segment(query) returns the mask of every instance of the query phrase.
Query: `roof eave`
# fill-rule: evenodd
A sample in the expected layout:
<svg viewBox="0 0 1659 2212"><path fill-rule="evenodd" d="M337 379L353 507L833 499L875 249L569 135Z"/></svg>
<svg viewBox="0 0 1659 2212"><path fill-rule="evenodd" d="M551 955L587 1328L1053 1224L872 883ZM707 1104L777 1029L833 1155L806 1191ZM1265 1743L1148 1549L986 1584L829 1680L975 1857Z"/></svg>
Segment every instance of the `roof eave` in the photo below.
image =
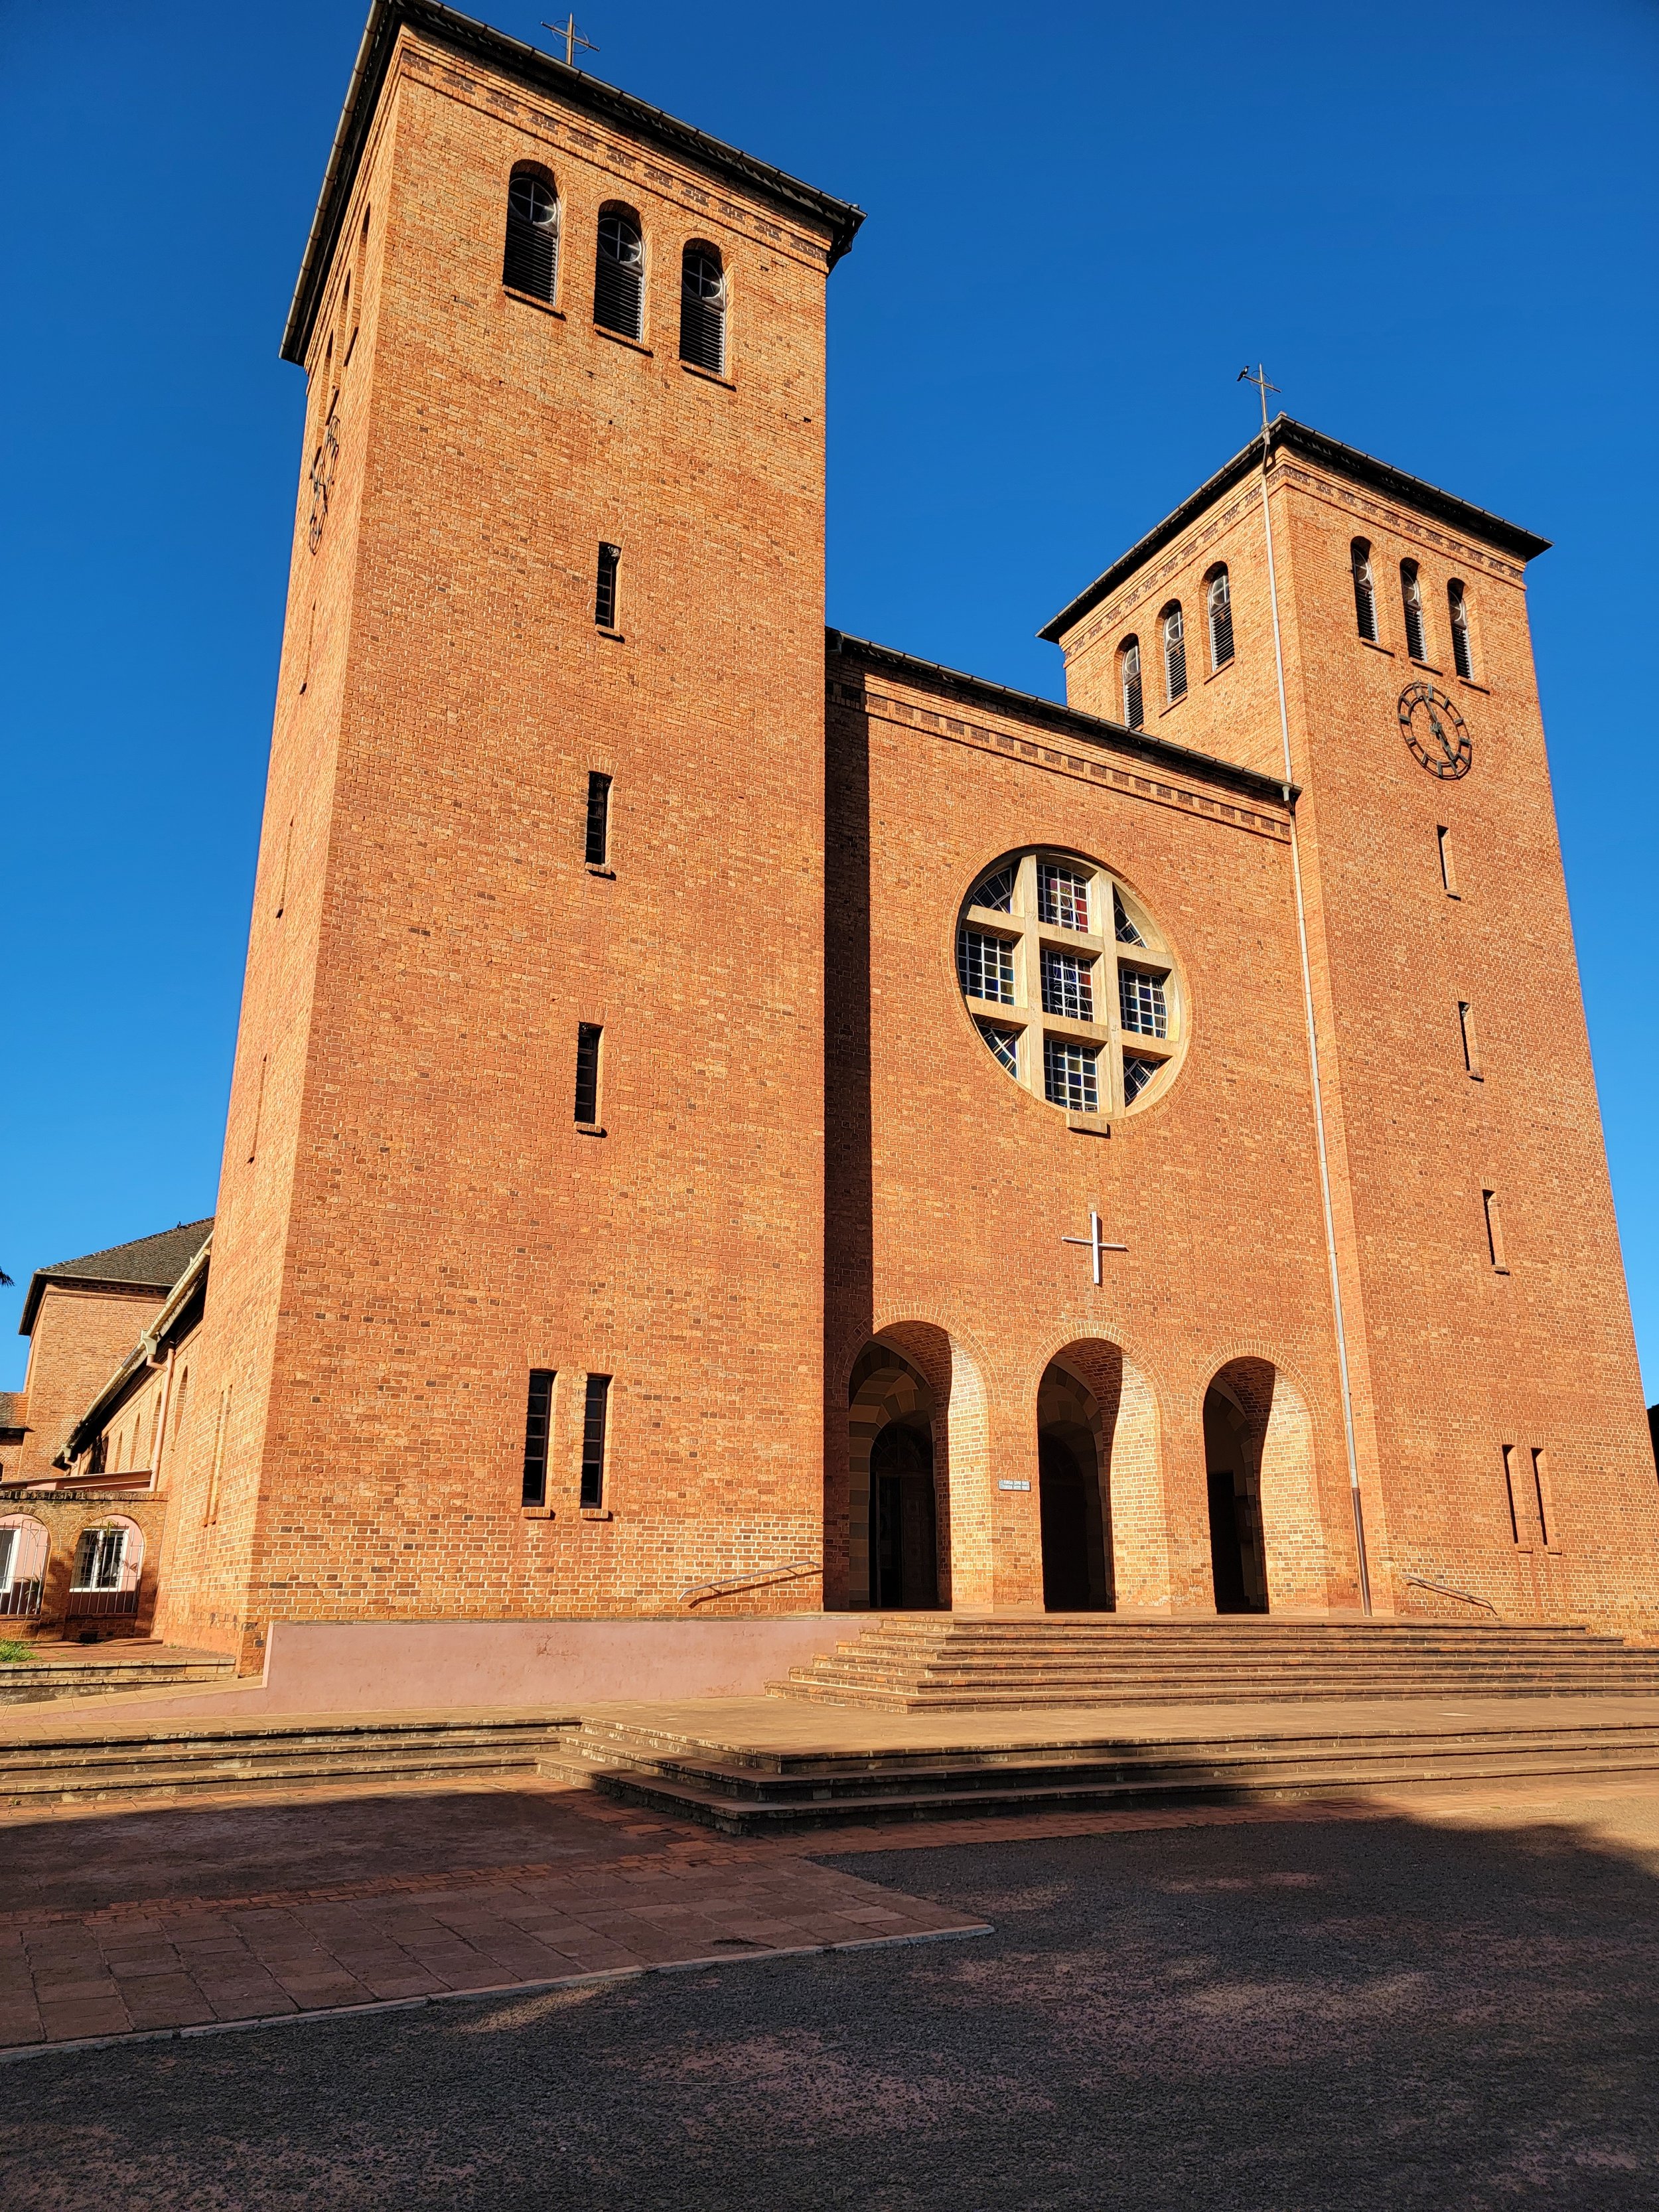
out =
<svg viewBox="0 0 1659 2212"><path fill-rule="evenodd" d="M830 264L832 268L849 248L865 216L855 204L838 199L553 57L434 0L372 0L298 276L281 349L282 358L303 367L324 283L399 30L405 25L583 107L625 124L664 147L769 198L798 218L821 222L830 230Z"/></svg>
<svg viewBox="0 0 1659 2212"><path fill-rule="evenodd" d="M1269 428L1270 450L1291 449L1429 514L1525 562L1549 550L1550 541L1281 414ZM1259 464L1263 442L1259 434L1102 574L1036 634L1043 641L1058 643L1065 634Z"/></svg>

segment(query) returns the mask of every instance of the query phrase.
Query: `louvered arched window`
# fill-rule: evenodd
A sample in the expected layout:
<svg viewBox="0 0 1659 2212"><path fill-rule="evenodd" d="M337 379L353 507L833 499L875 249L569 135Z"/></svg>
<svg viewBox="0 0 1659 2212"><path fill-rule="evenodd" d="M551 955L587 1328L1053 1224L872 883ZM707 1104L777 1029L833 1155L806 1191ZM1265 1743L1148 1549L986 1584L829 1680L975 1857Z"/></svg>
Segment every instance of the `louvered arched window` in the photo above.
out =
<svg viewBox="0 0 1659 2212"><path fill-rule="evenodd" d="M1139 641L1132 637L1124 641L1119 652L1120 686L1124 725L1132 729L1141 728L1144 720L1144 702Z"/></svg>
<svg viewBox="0 0 1659 2212"><path fill-rule="evenodd" d="M1172 703L1184 696L1188 690L1187 662L1183 611L1179 603L1172 603L1164 612L1161 622L1164 669L1166 702Z"/></svg>
<svg viewBox="0 0 1659 2212"><path fill-rule="evenodd" d="M1229 573L1224 565L1213 569L1206 582L1206 605L1211 666L1212 671L1220 668L1231 659L1234 652L1233 632Z"/></svg>
<svg viewBox="0 0 1659 2212"><path fill-rule="evenodd" d="M1413 660L1425 661L1427 658L1420 576L1416 561L1407 560L1401 563L1401 586L1405 631L1408 654Z"/></svg>
<svg viewBox="0 0 1659 2212"><path fill-rule="evenodd" d="M558 202L550 179L537 171L521 170L514 173L509 182L502 277L506 287L550 303L556 296L560 227Z"/></svg>
<svg viewBox="0 0 1659 2212"><path fill-rule="evenodd" d="M1448 584L1448 607L1455 672L1460 678L1471 680L1474 675L1472 643L1465 586L1455 579Z"/></svg>
<svg viewBox="0 0 1659 2212"><path fill-rule="evenodd" d="M714 246L695 240L685 246L683 256L679 351L681 360L716 374L724 374L726 356L726 328L727 282L720 256Z"/></svg>
<svg viewBox="0 0 1659 2212"><path fill-rule="evenodd" d="M643 336L644 241L636 219L630 210L613 205L602 210L599 228L593 320L600 326L636 341Z"/></svg>
<svg viewBox="0 0 1659 2212"><path fill-rule="evenodd" d="M1374 643L1378 641L1376 600L1369 543L1356 538L1351 546L1351 560L1358 632L1360 637Z"/></svg>

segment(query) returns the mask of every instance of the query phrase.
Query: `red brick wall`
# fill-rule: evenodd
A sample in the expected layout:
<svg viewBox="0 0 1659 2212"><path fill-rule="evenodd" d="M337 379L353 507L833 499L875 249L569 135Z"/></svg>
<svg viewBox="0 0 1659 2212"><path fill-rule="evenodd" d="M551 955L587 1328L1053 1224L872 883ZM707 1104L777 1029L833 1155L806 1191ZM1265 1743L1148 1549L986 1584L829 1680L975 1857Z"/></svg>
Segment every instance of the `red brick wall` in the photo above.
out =
<svg viewBox="0 0 1659 2212"><path fill-rule="evenodd" d="M147 1290L78 1289L47 1281L44 1287L33 1331L24 1394L28 1434L23 1444L5 1453L9 1482L46 1479L52 1474L52 1459L76 1423L127 1355L162 1302L162 1294Z"/></svg>

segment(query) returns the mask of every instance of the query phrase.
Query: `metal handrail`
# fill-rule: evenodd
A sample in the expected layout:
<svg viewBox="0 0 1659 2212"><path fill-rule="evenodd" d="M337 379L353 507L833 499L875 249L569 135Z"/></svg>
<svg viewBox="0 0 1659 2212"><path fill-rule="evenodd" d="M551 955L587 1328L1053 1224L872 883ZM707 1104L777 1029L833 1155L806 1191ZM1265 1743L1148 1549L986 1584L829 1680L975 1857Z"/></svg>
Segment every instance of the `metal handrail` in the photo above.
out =
<svg viewBox="0 0 1659 2212"><path fill-rule="evenodd" d="M683 1603L692 1604L708 1597L821 1571L821 1559L802 1559L745 1575L731 1577L689 1589L680 1594Z"/></svg>
<svg viewBox="0 0 1659 2212"><path fill-rule="evenodd" d="M1485 1608L1496 1620L1502 1619L1497 1607L1486 1599L1464 1590L1414 1576L1407 1576L1402 1578L1407 1585L1420 1588L1451 1596Z"/></svg>

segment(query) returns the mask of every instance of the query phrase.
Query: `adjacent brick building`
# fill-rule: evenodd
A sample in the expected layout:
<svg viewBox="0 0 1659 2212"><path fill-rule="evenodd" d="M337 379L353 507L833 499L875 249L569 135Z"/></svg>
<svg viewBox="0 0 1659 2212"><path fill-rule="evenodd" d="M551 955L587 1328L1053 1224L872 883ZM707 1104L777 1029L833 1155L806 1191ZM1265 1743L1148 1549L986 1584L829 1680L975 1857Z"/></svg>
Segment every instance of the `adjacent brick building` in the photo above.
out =
<svg viewBox="0 0 1659 2212"><path fill-rule="evenodd" d="M1055 619L1071 703L1052 704L823 630L824 286L859 212L429 0L376 0L284 342L311 389L247 976L190 1428L173 1462L159 1627L254 1662L273 1620L504 1618L854 1607L1467 1611L1656 1624L1659 1516L1573 963L1524 608L1530 535L1282 417Z"/></svg>

